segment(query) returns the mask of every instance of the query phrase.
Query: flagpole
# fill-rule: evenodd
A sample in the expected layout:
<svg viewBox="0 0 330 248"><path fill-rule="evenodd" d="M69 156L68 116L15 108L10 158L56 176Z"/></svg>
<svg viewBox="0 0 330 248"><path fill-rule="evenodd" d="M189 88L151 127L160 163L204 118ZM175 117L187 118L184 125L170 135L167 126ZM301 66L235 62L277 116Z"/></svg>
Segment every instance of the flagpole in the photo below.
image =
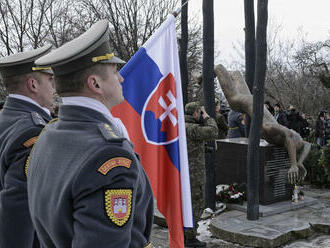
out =
<svg viewBox="0 0 330 248"><path fill-rule="evenodd" d="M190 0L187 0L182 6L172 13L174 17L177 17L180 13L182 9L185 5L187 5Z"/></svg>

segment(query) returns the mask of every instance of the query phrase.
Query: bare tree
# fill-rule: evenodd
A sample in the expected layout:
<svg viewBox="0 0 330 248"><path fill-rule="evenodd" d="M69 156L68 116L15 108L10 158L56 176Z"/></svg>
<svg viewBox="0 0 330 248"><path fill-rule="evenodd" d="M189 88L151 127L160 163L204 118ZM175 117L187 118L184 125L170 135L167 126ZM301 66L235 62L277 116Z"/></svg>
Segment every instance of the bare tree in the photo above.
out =
<svg viewBox="0 0 330 248"><path fill-rule="evenodd" d="M314 76L318 78L325 87L330 88L330 74L329 70L330 62L330 39L325 41L321 41L314 43L305 43L301 49L297 53L295 56L295 59L298 65L305 74L309 73Z"/></svg>
<svg viewBox="0 0 330 248"><path fill-rule="evenodd" d="M0 32L1 36L4 35L4 38L0 38L5 48L7 55L8 55L13 51L23 51L26 44L26 39L25 41L26 34L26 30L28 25L29 15L31 11L31 7L29 1L19 0L10 1L8 0L3 0L3 4L0 5L1 17L0 28Z"/></svg>
<svg viewBox="0 0 330 248"><path fill-rule="evenodd" d="M85 21L79 22L84 27L88 27L90 22L94 22L100 19L109 19L111 32L110 41L111 45L119 56L126 60L128 60L153 33L166 18L168 14L174 11L179 1L177 0L158 1L142 0L80 0L79 2L81 9L80 15L84 16Z"/></svg>
<svg viewBox="0 0 330 248"><path fill-rule="evenodd" d="M314 58L304 50L306 42L302 39L301 43L297 45L297 41L276 41L276 45L273 44L271 53L269 53L268 65L268 69L266 81L265 93L267 97L275 102L281 103L284 108L288 107L290 105L294 105L297 109L310 115L316 115L319 109L329 108L329 104L328 95L330 91L322 84L320 78L324 72L317 67L315 61L311 62ZM303 47L297 51L296 47Z"/></svg>
<svg viewBox="0 0 330 248"><path fill-rule="evenodd" d="M45 15L51 5L53 1L54 0L40 0L36 1L30 0L32 1L27 1L30 5L29 17L28 18L26 30L26 35L31 44L34 49L39 47L43 44L43 40L47 37L48 33L48 28L45 27Z"/></svg>
<svg viewBox="0 0 330 248"><path fill-rule="evenodd" d="M267 44L268 48L267 55L267 71L265 85L265 98L274 103L280 103L284 109L293 104L299 112L303 112L311 116L315 116L320 109L330 109L330 101L329 96L330 90L325 87L324 82L326 82L329 75L326 70L326 65L329 69L329 61L330 49L325 45L327 41L311 43L306 42L305 38L302 32L299 33L296 39L291 39L285 40L280 36L283 28L281 24L276 23L274 20L270 20L269 31L267 35ZM235 48L237 52L237 59L235 68L244 71L244 42L237 42Z"/></svg>
<svg viewBox="0 0 330 248"><path fill-rule="evenodd" d="M56 48L69 40L80 34L80 30L73 29L76 25L73 21L77 16L75 5L74 5L72 0L65 1L57 0L1 0L4 2L0 6L0 53L3 55L9 55L16 52L21 52L27 49L40 47L46 43L52 43Z"/></svg>
<svg viewBox="0 0 330 248"><path fill-rule="evenodd" d="M28 49L39 47L47 43L53 44L54 47L58 47L78 36L89 28L92 24L101 19L105 19L109 20L111 32L110 38L110 42L116 54L126 60L127 60L138 50L163 22L169 13L173 12L177 7L180 0L157 0L153 1L149 0L69 0L65 1L59 0L0 0L0 55L5 56ZM202 53L201 25L193 18L189 18L188 46L187 53L188 69L190 79L192 71L200 70Z"/></svg>
<svg viewBox="0 0 330 248"><path fill-rule="evenodd" d="M87 23L86 11L82 5L78 1L70 0L65 1L59 0L50 0L50 4L45 15L46 25L49 31L49 33L46 39L49 43L53 44L54 47L58 47L71 40L75 38L87 30L96 20L94 22L89 19L89 23Z"/></svg>
<svg viewBox="0 0 330 248"><path fill-rule="evenodd" d="M1 22L0 31L0 35L1 45L2 45L0 48L5 47L2 49L0 49L0 54L3 55L8 55L12 53L12 50L10 46L9 39L11 31L11 28L8 22L7 23L8 17L8 8L4 5L0 4L0 11L1 19L0 24Z"/></svg>

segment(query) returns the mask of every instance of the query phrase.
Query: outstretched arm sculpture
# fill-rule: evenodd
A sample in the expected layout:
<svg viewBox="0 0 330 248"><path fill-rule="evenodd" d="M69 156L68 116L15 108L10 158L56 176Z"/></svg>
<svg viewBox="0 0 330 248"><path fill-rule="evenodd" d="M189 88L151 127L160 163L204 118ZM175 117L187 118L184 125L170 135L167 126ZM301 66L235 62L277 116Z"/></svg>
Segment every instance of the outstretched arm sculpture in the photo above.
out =
<svg viewBox="0 0 330 248"><path fill-rule="evenodd" d="M265 106L261 134L268 143L286 147L290 158L291 166L288 172L288 179L290 183L294 184L305 178L307 172L303 164L303 162L310 150L311 144L303 140L299 134L293 130L279 124L271 114ZM247 85L240 72L232 72L230 75L223 65L217 65L215 68L215 72L220 83L221 87L230 106L234 110L242 113L246 113L252 116L253 108L253 98ZM299 158L297 162L297 152L299 154Z"/></svg>

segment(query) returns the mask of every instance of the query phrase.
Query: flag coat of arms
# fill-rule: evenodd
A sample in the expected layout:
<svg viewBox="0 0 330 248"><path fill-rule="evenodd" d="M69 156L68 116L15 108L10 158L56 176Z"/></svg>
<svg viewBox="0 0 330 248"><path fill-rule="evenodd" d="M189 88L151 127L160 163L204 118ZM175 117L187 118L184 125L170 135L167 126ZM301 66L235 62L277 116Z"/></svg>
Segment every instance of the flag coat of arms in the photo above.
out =
<svg viewBox="0 0 330 248"><path fill-rule="evenodd" d="M124 102L112 108L112 114L121 119L127 129L135 150L140 156L142 164L150 180L157 203L158 210L165 216L169 229L170 247L184 247L183 227L193 227L189 175L182 94L175 24L175 17L171 14L167 19L127 63L120 72L124 78L123 87Z"/></svg>

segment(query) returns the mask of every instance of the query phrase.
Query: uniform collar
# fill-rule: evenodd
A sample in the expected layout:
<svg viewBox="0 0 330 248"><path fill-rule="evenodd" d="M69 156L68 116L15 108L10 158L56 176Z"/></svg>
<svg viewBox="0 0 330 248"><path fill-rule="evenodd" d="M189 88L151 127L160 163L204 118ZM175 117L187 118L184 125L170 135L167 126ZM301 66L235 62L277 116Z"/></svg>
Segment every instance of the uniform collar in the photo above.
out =
<svg viewBox="0 0 330 248"><path fill-rule="evenodd" d="M124 137L129 140L128 132L127 131L125 127L119 118L117 118L113 117L109 110L104 104L97 100L93 98L81 96L73 96L69 97L64 97L62 98L63 104L63 106L78 106L90 109L95 111L103 115L118 131L121 137Z"/></svg>
<svg viewBox="0 0 330 248"><path fill-rule="evenodd" d="M111 124L109 120L101 113L90 108L85 107L77 105L73 105L61 104L59 107L58 118L61 120L68 121L72 121L93 122L100 122L104 123Z"/></svg>
<svg viewBox="0 0 330 248"><path fill-rule="evenodd" d="M23 100L19 98L15 97L8 96L5 103L3 108L4 110L8 110L21 111L30 113L32 112L36 112L40 114L44 120L48 122L49 121L51 120L51 116L49 115L47 111L46 111L39 105L35 104L30 101Z"/></svg>
<svg viewBox="0 0 330 248"><path fill-rule="evenodd" d="M62 97L63 106L64 105L70 105L79 106L91 109L96 111L102 114L107 118L108 118L110 121L113 117L110 112L110 111L104 104L97 100L93 98L81 96L72 96L70 97Z"/></svg>
<svg viewBox="0 0 330 248"><path fill-rule="evenodd" d="M10 94L7 96L14 98L29 102L37 106L42 109L50 116L51 116L50 110L44 107L43 107L31 98L20 94Z"/></svg>

